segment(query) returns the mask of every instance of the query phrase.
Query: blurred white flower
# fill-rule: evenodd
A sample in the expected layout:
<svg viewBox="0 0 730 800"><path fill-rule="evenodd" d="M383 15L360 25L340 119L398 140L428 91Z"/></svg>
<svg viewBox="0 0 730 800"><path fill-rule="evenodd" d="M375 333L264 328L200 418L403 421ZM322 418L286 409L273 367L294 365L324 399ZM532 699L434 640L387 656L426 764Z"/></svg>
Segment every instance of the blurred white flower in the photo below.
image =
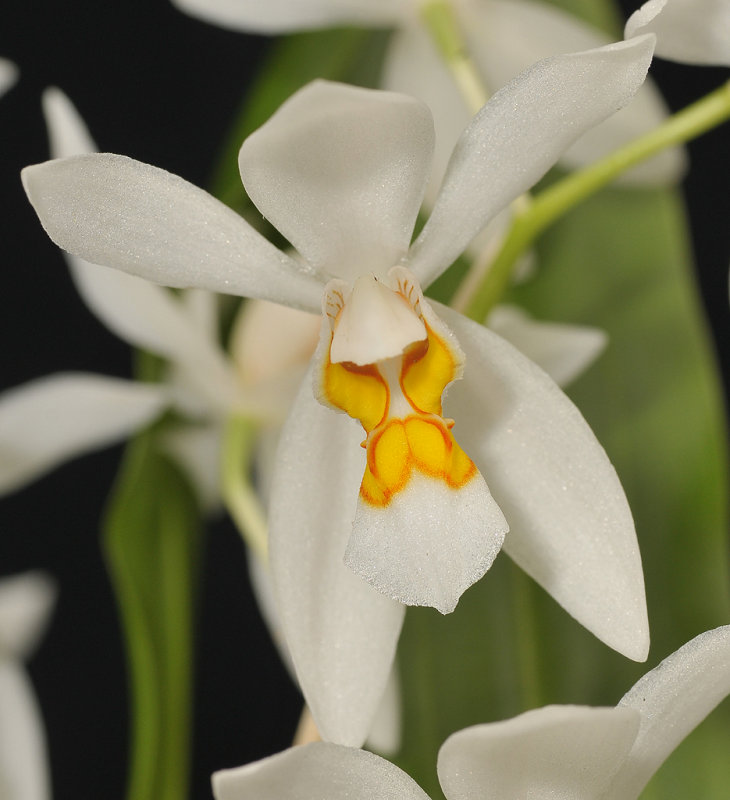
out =
<svg viewBox="0 0 730 800"><path fill-rule="evenodd" d="M438 758L438 775L446 799L454 800L636 800L651 777L681 741L730 693L730 627L724 626L696 637L643 677L613 709L576 706L549 706L527 712L510 720L471 727L451 735L441 747ZM429 800L419 786L396 766L371 753L330 743L318 743L292 749L243 767L214 773L213 788L216 800L338 800L345 794L352 800Z"/></svg>
<svg viewBox="0 0 730 800"><path fill-rule="evenodd" d="M0 97L10 89L16 81L18 76L18 71L16 66L10 61L0 57Z"/></svg>
<svg viewBox="0 0 730 800"><path fill-rule="evenodd" d="M26 573L0 579L0 796L5 800L49 800L51 793L45 737L41 715L33 689L22 663L30 657L46 627L55 597L55 588L49 577L37 572Z"/></svg>
<svg viewBox="0 0 730 800"><path fill-rule="evenodd" d="M541 62L494 96L466 128L456 148L431 218L411 248L409 243L429 173L434 131L428 109L416 100L399 95L319 82L298 91L241 149L240 164L245 187L258 207L299 252L294 259L275 248L232 211L174 175L118 155L86 155L29 167L24 172L25 188L50 237L77 256L176 287L190 286L272 300L314 312L325 289L325 313L314 371L318 397L358 418L368 434L368 459L360 446L362 427L320 405L305 382L284 428L272 486L270 528L271 566L282 624L305 696L325 739L361 744L387 679L404 612L399 602L429 604L450 612L462 592L485 572L500 549L508 520L507 552L574 616L607 643L634 659L647 656L648 630L640 560L630 513L615 472L579 412L543 372L494 334L449 309L427 303L419 290L442 273L489 219L542 176L574 138L627 101L645 77L654 41L649 37ZM445 409L468 445L468 456L456 445L441 409L441 391L460 375L466 354L465 379L450 387ZM385 593L374 592L355 572Z"/></svg>
<svg viewBox="0 0 730 800"><path fill-rule="evenodd" d="M181 10L212 23L243 31L276 34L341 25L396 28L389 42L383 70L382 87L417 96L433 110L437 133L432 182L426 200L433 200L452 149L471 113L463 102L422 24L421 9L429 4L423 0L171 0ZM608 44L610 39L601 31L549 3L530 0L451 0L461 31L489 92L495 92L536 61L558 54L596 48ZM654 129L667 115L666 105L651 80L646 82L629 105L582 136L560 156L560 164L572 169L586 166L631 140ZM672 148L632 169L619 179L622 183L655 184L674 182L683 175L686 160L681 148Z"/></svg>

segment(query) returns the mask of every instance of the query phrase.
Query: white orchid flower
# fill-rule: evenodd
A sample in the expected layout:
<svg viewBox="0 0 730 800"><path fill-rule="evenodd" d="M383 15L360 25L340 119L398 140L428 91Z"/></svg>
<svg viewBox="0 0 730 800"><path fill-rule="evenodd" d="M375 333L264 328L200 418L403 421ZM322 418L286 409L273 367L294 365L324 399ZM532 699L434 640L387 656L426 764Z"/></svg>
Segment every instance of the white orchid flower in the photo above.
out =
<svg viewBox="0 0 730 800"><path fill-rule="evenodd" d="M626 24L625 33L626 38L650 32L657 36L656 55L671 60L690 64L724 66L730 66L730 2L726 0L649 0L630 17Z"/></svg>
<svg viewBox="0 0 730 800"><path fill-rule="evenodd" d="M30 572L0 579L0 796L5 800L48 800L50 796L50 781L44 729L38 704L31 684L22 664L32 653L46 626L55 597L55 587L48 577L38 572Z"/></svg>
<svg viewBox="0 0 730 800"><path fill-rule="evenodd" d="M18 76L18 71L16 66L10 61L0 57L0 97L8 91L16 81Z"/></svg>
<svg viewBox="0 0 730 800"><path fill-rule="evenodd" d="M272 490L270 529L271 565L282 623L305 695L324 738L360 745L386 681L407 601L452 610L462 592L483 574L499 551L509 521L505 550L575 617L611 646L636 659L646 658L648 638L643 579L632 520L616 474L579 412L543 372L489 330L444 307L431 307L419 290L441 274L490 218L538 179L576 136L626 102L643 80L653 51L651 36L541 62L493 97L468 126L458 144L431 217L410 249L409 242L430 170L433 130L429 110L414 98L317 81L296 94L240 149L241 174L251 199L301 254L295 259L279 251L230 209L174 175L119 155L86 155L29 167L23 173L27 193L51 239L77 256L176 287L197 287L272 300L313 312L323 300L326 311L313 372L318 397L360 419L361 425L322 406L306 381L284 428ZM440 409L443 389L460 375L466 354L465 380L451 387L443 416ZM469 450L468 456L452 438L450 416ZM366 428L370 475L360 441Z"/></svg>
<svg viewBox="0 0 730 800"><path fill-rule="evenodd" d="M421 21L422 8L428 4L422 0L243 0L172 0L182 11L212 23L237 30L273 34L347 24L359 26L392 27L396 29L388 45L382 76L383 88L410 94L424 101L433 111L437 135L433 165L434 177L426 199L431 200L446 167L452 149L470 116ZM549 3L530 0L451 0L461 31L488 90L493 93L534 62L557 54L597 48L610 42L603 32ZM560 164L571 169L583 167L659 125L667 115L666 104L651 81L645 82L630 105L582 136L560 156ZM686 159L681 148L671 148L631 170L621 178L621 183L654 184L675 182L685 171Z"/></svg>
<svg viewBox="0 0 730 800"><path fill-rule="evenodd" d="M683 739L730 693L730 627L726 626L705 633L688 642L642 678L613 709L579 706L549 706L527 712L510 720L474 726L455 733L442 745L438 758L438 776L446 799L454 800L636 800L653 774ZM335 800L345 795L352 800L428 800L426 793L405 773L387 761L371 753L330 743L318 743L292 749L243 767L218 772L212 777L215 800L316 800Z"/></svg>

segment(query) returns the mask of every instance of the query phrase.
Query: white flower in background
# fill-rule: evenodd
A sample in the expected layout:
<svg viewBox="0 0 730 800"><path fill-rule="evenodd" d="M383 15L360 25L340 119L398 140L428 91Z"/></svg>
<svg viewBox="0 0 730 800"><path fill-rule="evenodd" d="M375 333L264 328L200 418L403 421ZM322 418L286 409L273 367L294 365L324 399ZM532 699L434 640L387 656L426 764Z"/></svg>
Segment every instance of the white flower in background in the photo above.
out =
<svg viewBox="0 0 730 800"><path fill-rule="evenodd" d="M316 390L321 399L359 418L361 425L320 405L306 381L285 424L272 487L270 526L271 567L283 626L304 693L324 738L360 745L386 682L405 610L398 600L452 609L464 589L480 577L500 550L508 519L507 552L581 622L611 646L636 659L646 658L648 635L641 565L631 516L615 472L579 412L545 374L496 335L447 308L429 304L419 291L444 271L489 219L532 185L576 136L626 102L644 79L653 47L651 37L541 62L494 96L463 132L432 215L414 244L408 248L429 172L434 128L427 107L410 97L319 82L298 91L240 150L243 183L255 204L299 252L295 259L276 249L233 211L174 175L118 155L89 155L33 166L23 172L27 192L51 239L78 256L173 286L191 286L272 300L314 312L324 292L326 309L314 371ZM441 391L460 374L466 354L465 379L451 386L442 415ZM469 455L451 437L451 416ZM363 426L367 433L368 463L362 447ZM353 571L389 595L375 591Z"/></svg>
<svg viewBox="0 0 730 800"><path fill-rule="evenodd" d="M10 89L16 81L18 76L18 71L16 66L10 61L0 57L0 97Z"/></svg>
<svg viewBox="0 0 730 800"><path fill-rule="evenodd" d="M649 0L628 19L625 30L626 38L650 32L657 36L656 56L684 63L700 65L730 66L730 2L726 0Z"/></svg>
<svg viewBox="0 0 730 800"><path fill-rule="evenodd" d="M446 800L636 800L648 781L677 745L730 693L730 628L726 626L699 635L643 677L613 709L578 706L550 706L533 710L509 720L470 727L451 735L439 750L438 775ZM289 750L243 767L219 772L212 777L215 800L338 800L345 795L352 800L429 800L419 786L396 766L371 753L330 743L317 743Z"/></svg>
<svg viewBox="0 0 730 800"><path fill-rule="evenodd" d="M181 10L212 23L242 31L276 34L341 25L396 28L388 46L382 77L383 88L410 94L426 102L434 114L437 134L434 161L433 198L430 190L426 198L432 201L454 145L470 116L421 21L424 0L227 0L171 0ZM549 3L529 0L451 0L460 28L488 91L495 92L532 63L554 55L601 47L611 41L604 33ZM651 81L647 81L627 107L586 133L562 154L559 163L568 168L581 168L659 125L667 114L665 103ZM619 179L624 183L665 183L677 180L684 173L685 157L681 148L672 148L634 168Z"/></svg>
<svg viewBox="0 0 730 800"><path fill-rule="evenodd" d="M45 737L40 711L30 682L22 663L29 658L44 632L55 597L55 589L51 580L42 573L30 572L0 579L0 796L5 800L46 800L51 796Z"/></svg>
<svg viewBox="0 0 730 800"><path fill-rule="evenodd" d="M278 306L247 308L240 316L234 330L234 361L230 360L217 342L217 311L214 296L202 291L183 292L178 296L148 281L92 264L67 253L69 270L84 301L106 326L126 342L166 358L170 363L167 381L159 385L89 375L64 373L39 379L0 394L0 492L14 491L67 459L126 438L155 418L166 407L174 406L193 421L165 434L165 445L188 472L206 508L215 508L220 502L220 443L226 418L236 412L264 420L283 419L317 338L318 317ZM71 102L57 89L46 90L43 101L51 142L51 154L58 157L94 152L95 146ZM265 337L267 347L251 348L248 339ZM282 332L289 332L289 339L282 341Z"/></svg>

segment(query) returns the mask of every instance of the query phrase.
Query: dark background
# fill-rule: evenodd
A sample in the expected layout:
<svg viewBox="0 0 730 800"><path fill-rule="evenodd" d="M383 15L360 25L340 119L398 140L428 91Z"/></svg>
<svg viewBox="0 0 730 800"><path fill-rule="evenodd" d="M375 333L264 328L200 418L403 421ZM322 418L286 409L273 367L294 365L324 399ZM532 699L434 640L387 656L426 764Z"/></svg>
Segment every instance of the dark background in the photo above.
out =
<svg viewBox="0 0 730 800"><path fill-rule="evenodd" d="M112 2L30 0L6 3L0 21L0 55L12 59L22 71L19 83L0 102L0 235L3 275L0 299L0 390L61 369L130 375L130 350L97 322L80 302L56 249L43 234L17 179L21 167L49 157L39 102L42 89L51 83L63 89L78 107L102 150L122 153L159 166L205 187L223 136L268 44L266 40L217 29L179 14L163 0ZM77 460L0 503L0 575L41 567L56 577L61 591L50 632L30 666L47 724L56 798L119 798L124 790L127 726L124 664L114 606L99 550L97 528L106 494L113 480L121 447ZM209 775L214 769L240 764L287 747L299 712L299 698L280 665L250 596L241 541L230 526L221 520L208 536L205 594L201 605L193 797L209 797ZM702 292L717 342L722 344L727 388L730 333L728 289L730 185L729 133L726 125L690 145L693 169L685 184ZM657 61L651 70L674 109L682 106L728 79L727 70L691 68Z"/></svg>

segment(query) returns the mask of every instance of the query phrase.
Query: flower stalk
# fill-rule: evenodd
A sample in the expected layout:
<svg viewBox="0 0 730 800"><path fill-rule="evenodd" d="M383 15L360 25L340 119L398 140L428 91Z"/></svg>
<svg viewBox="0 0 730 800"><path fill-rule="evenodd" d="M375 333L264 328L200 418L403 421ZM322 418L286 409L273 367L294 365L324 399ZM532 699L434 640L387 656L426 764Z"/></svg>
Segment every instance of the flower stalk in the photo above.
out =
<svg viewBox="0 0 730 800"><path fill-rule="evenodd" d="M489 100L489 92L469 52L451 4L448 0L425 0L421 6L420 12L424 25L441 57L454 80L468 108L473 115Z"/></svg>
<svg viewBox="0 0 730 800"><path fill-rule="evenodd" d="M262 562L266 563L268 556L268 537L265 513L250 483L249 474L257 426L251 419L241 416L233 416L228 421L224 435L221 469L221 492L226 507L235 523L245 542Z"/></svg>

